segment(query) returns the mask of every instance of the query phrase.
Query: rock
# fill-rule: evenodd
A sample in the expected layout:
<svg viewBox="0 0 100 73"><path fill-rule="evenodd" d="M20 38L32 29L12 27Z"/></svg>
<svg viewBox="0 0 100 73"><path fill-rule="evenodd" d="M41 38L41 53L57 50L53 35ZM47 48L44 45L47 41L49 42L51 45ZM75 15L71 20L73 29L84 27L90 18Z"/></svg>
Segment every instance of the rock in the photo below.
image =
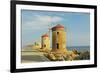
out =
<svg viewBox="0 0 100 73"><path fill-rule="evenodd" d="M51 60L55 61L56 60L56 56L55 58L54 54L50 53L50 55L49 53L47 57Z"/></svg>

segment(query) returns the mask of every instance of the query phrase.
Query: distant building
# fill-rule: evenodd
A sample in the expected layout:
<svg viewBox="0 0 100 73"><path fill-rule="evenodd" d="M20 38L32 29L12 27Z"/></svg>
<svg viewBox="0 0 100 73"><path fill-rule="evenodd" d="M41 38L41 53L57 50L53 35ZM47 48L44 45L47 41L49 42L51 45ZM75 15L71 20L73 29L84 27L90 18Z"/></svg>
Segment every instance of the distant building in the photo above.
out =
<svg viewBox="0 0 100 73"><path fill-rule="evenodd" d="M41 45L43 46L40 48L45 49L50 49L50 39L48 34L44 34L44 36L43 34L41 38L42 38L41 42L42 41Z"/></svg>
<svg viewBox="0 0 100 73"><path fill-rule="evenodd" d="M67 51L66 46L67 48L66 43L66 32L64 26L63 26L59 24L55 26L52 28L52 52L62 53L66 53Z"/></svg>

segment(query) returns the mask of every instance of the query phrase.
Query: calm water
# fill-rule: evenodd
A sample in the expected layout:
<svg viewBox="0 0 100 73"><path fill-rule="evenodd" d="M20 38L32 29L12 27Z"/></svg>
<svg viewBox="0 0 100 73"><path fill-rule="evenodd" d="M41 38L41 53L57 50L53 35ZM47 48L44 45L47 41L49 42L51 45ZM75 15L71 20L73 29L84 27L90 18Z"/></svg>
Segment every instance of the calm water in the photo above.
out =
<svg viewBox="0 0 100 73"><path fill-rule="evenodd" d="M90 46L73 46L71 47L67 47L68 50L71 50L76 49L81 52L88 51L90 52Z"/></svg>

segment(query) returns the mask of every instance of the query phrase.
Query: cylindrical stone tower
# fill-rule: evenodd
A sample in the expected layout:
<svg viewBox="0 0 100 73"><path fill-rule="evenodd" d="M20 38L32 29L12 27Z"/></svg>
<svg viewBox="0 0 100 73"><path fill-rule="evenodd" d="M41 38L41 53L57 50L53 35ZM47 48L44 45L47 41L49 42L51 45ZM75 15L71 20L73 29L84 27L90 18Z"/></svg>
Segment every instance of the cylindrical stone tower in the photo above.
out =
<svg viewBox="0 0 100 73"><path fill-rule="evenodd" d="M42 45L41 43L42 47L40 48L45 49L50 49L50 39L48 35L49 34L44 34L44 36L43 34L41 38L42 38L41 42L42 40Z"/></svg>
<svg viewBox="0 0 100 73"><path fill-rule="evenodd" d="M52 28L52 52L62 53L66 53L67 51L66 46L67 48L66 43L66 32L64 26L63 26L59 24L55 26Z"/></svg>

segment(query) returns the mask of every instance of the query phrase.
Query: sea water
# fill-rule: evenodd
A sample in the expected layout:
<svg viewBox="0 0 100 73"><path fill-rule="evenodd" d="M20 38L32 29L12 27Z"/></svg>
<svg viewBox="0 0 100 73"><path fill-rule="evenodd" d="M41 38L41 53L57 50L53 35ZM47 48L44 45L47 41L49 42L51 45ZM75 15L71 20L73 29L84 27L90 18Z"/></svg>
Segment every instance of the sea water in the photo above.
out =
<svg viewBox="0 0 100 73"><path fill-rule="evenodd" d="M69 50L71 50L75 49L80 52L85 52L86 51L90 52L90 46L71 46L66 48Z"/></svg>

